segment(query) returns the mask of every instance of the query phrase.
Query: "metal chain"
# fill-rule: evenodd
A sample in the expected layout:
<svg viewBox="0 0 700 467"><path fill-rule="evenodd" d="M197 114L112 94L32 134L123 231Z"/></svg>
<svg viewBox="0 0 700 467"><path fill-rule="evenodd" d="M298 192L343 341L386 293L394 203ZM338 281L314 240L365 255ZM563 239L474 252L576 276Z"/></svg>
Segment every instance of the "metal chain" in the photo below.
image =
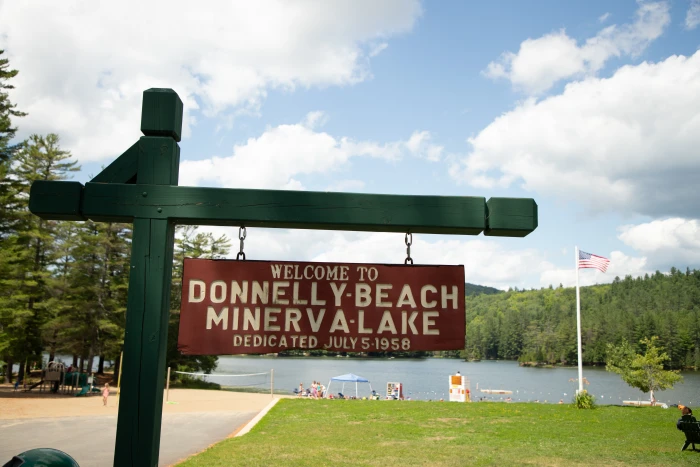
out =
<svg viewBox="0 0 700 467"><path fill-rule="evenodd" d="M237 255L236 260L241 260L239 259L245 260L246 258L244 251L244 241L246 237L247 233L246 228L245 226L240 226L239 230L240 250Z"/></svg>
<svg viewBox="0 0 700 467"><path fill-rule="evenodd" d="M406 247L407 245L406 252L407 256L405 260L405 264L413 264L413 260L411 257L410 253L412 241L412 233L409 232L405 234L405 241Z"/></svg>

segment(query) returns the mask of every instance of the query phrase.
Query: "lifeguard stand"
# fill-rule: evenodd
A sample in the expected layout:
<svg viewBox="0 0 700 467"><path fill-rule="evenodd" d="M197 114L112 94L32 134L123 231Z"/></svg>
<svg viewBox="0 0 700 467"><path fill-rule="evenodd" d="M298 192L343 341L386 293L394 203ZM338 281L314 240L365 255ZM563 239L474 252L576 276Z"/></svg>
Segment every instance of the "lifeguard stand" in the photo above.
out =
<svg viewBox="0 0 700 467"><path fill-rule="evenodd" d="M455 375L449 375L449 401L466 402L470 402L470 398L469 381L465 376L459 374Z"/></svg>
<svg viewBox="0 0 700 467"><path fill-rule="evenodd" d="M398 382L388 382L387 384L386 399L395 399L399 400L404 398L403 393L403 387L402 383Z"/></svg>

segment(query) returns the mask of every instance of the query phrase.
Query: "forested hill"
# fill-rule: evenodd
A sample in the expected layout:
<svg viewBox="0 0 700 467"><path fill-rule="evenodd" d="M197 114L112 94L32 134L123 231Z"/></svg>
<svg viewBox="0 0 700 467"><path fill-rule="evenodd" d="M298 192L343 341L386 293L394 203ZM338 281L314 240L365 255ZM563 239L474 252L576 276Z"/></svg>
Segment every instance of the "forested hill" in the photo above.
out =
<svg viewBox="0 0 700 467"><path fill-rule="evenodd" d="M469 283L465 283L465 295L468 296L481 295L479 294L491 295L501 293L504 291L491 287L478 285Z"/></svg>
<svg viewBox="0 0 700 467"><path fill-rule="evenodd" d="M653 276L616 278L612 284L581 287L581 306L583 361L587 364L604 363L607 343L618 343L624 338L637 346L641 338L656 335L671 358L670 367L675 368L700 368L700 270L688 270L681 272L673 267L667 275L657 271ZM575 288L551 288L527 291L512 291L491 295L479 294L466 297L467 324L465 358L521 359L521 361L575 364L577 360Z"/></svg>

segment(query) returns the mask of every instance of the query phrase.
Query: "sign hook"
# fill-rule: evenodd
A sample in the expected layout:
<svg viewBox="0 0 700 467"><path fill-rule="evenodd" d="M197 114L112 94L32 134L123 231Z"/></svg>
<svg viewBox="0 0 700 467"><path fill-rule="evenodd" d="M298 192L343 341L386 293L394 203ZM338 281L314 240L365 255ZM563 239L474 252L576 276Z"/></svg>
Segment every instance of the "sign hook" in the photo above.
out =
<svg viewBox="0 0 700 467"><path fill-rule="evenodd" d="M405 235L406 252L407 256L405 260L404 264L409 264L413 265L413 260L411 257L410 253L412 241L412 233L408 232Z"/></svg>
<svg viewBox="0 0 700 467"><path fill-rule="evenodd" d="M246 227L242 225L239 229L240 250L236 256L236 260L246 260L246 257L244 251L244 241L247 235Z"/></svg>

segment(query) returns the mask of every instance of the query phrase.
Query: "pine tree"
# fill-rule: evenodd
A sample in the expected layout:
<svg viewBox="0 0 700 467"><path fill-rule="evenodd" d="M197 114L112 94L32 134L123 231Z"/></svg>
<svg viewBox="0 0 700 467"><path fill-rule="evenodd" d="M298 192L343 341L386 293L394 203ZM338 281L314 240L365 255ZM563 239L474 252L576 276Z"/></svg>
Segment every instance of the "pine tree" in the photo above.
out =
<svg viewBox="0 0 700 467"><path fill-rule="evenodd" d="M202 371L208 373L215 369L218 358L214 356L195 356L181 355L177 348L177 343L179 331L181 294L183 262L185 257L195 258L218 259L226 257L231 247L229 239L224 235L216 238L210 233L197 233L197 226L179 226L176 233L171 294L171 312L168 331L167 366L183 371Z"/></svg>
<svg viewBox="0 0 700 467"><path fill-rule="evenodd" d="M29 189L35 180L62 180L67 178L70 172L77 171L76 162L70 160L71 154L59 148L59 137L53 133L46 136L32 135L29 141L15 155L8 175L13 181L13 198L17 200L16 221L11 232L5 238L2 258L4 274L0 279L0 318L4 331L4 345L6 360L19 361L21 375L24 361L29 358L40 362L43 349L41 330L48 317L47 306L52 293L50 289L52 272L55 265L57 246L58 222L42 220L28 211Z"/></svg>
<svg viewBox="0 0 700 467"><path fill-rule="evenodd" d="M11 103L7 90L15 88L8 82L17 75L18 71L10 69L8 59L2 57L4 50L0 50L0 278L8 277L12 266L12 256L9 252L15 240L9 238L12 233L17 221L15 213L18 208L17 190L14 182L9 175L11 164L15 154L21 147L22 143L11 144L16 134L16 127L12 127L12 118L25 116L26 114L15 109L16 105ZM12 290L5 287L0 282L0 356L7 362L7 370L5 374L5 381L9 383L13 377L11 371L13 360L8 350L13 345L11 328L14 324L6 310Z"/></svg>

